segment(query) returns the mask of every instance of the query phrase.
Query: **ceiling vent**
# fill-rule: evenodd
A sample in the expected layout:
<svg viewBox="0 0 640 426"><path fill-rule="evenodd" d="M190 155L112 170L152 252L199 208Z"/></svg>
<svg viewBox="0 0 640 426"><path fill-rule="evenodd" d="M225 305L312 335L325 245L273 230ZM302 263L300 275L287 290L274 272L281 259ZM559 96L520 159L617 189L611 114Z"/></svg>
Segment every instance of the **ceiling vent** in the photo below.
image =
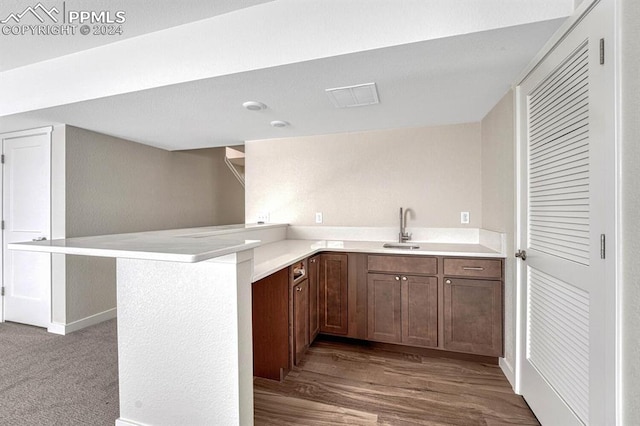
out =
<svg viewBox="0 0 640 426"><path fill-rule="evenodd" d="M375 83L366 83L368 84L363 84L345 87L326 89L325 91L336 108L345 108L378 104L379 100Z"/></svg>

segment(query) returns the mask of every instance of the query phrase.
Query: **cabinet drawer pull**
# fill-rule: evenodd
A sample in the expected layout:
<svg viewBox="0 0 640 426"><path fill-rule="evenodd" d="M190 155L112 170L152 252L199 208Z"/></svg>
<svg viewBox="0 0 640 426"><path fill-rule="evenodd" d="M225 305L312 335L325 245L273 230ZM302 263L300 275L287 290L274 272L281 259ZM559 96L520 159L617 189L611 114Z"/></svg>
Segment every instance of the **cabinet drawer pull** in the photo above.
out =
<svg viewBox="0 0 640 426"><path fill-rule="evenodd" d="M446 285L447 284L451 284L451 280L450 279L446 279L448 280L445 280Z"/></svg>
<svg viewBox="0 0 640 426"><path fill-rule="evenodd" d="M468 267L466 266L462 268L463 270L476 271L483 271L484 269L484 267Z"/></svg>

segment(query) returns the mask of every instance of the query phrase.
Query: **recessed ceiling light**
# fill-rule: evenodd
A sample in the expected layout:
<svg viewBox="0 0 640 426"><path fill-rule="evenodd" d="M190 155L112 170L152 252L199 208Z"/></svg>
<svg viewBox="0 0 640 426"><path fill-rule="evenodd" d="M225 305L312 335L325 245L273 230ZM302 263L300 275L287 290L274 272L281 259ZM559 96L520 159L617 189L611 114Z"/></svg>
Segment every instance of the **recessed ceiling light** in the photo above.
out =
<svg viewBox="0 0 640 426"><path fill-rule="evenodd" d="M289 126L289 123L285 121L277 120L273 121L270 122L271 126L279 128L281 128Z"/></svg>
<svg viewBox="0 0 640 426"><path fill-rule="evenodd" d="M266 105L260 102L254 101L247 101L242 104L242 106L248 110L253 111L258 111L266 109L267 107Z"/></svg>

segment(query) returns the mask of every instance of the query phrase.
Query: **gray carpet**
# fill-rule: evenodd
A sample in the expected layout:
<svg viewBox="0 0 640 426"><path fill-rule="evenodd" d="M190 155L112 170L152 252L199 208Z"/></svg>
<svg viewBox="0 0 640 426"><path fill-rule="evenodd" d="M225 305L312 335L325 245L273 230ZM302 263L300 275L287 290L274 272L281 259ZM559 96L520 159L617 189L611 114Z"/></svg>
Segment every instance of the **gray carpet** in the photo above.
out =
<svg viewBox="0 0 640 426"><path fill-rule="evenodd" d="M12 323L0 323L0 426L92 425L99 426L106 425L113 426L119 416L116 320L111 320L65 336L49 334L43 329Z"/></svg>

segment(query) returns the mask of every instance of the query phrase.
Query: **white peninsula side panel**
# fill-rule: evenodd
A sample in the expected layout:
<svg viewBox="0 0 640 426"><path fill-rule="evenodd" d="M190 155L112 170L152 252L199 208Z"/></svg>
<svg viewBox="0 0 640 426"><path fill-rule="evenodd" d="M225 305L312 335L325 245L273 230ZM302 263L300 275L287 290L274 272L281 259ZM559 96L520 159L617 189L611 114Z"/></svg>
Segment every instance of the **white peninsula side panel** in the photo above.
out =
<svg viewBox="0 0 640 426"><path fill-rule="evenodd" d="M248 250L196 263L117 258L118 344L120 401L120 417L116 422L116 426L151 425L253 425L251 296L252 252Z"/></svg>

